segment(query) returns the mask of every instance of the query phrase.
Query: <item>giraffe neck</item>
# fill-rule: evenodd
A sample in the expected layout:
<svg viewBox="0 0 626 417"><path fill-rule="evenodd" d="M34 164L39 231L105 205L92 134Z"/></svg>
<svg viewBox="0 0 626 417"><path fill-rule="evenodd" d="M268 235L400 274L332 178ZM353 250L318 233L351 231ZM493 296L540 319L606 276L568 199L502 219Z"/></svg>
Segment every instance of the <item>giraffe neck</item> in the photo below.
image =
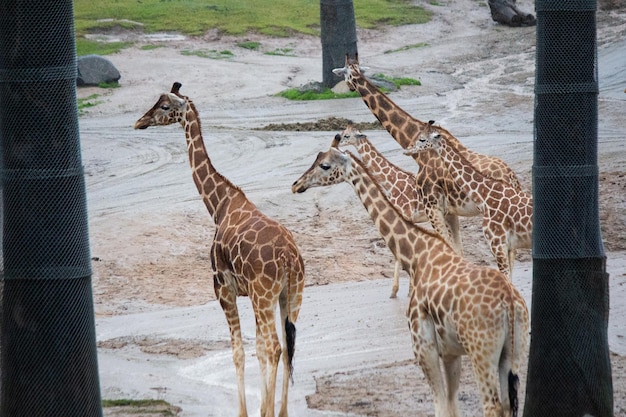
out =
<svg viewBox="0 0 626 417"><path fill-rule="evenodd" d="M352 78L356 90L360 95L362 99L374 115L402 148L408 148L411 144L414 137L428 127L428 124L414 118L395 103L364 76L360 74Z"/></svg>
<svg viewBox="0 0 626 417"><path fill-rule="evenodd" d="M392 187L396 179L391 177L391 164L374 146L366 137L359 137L356 142L356 147L358 152L369 171L378 177L383 179Z"/></svg>
<svg viewBox="0 0 626 417"><path fill-rule="evenodd" d="M381 123L383 127L387 130L401 147L405 149L411 146L416 135L429 128L429 124L416 119L405 111L393 101L377 87L366 78L360 72L358 76L353 76L352 80L355 86L356 90L360 95L362 99L374 115ZM450 143L460 152L467 152L468 150L463 144L451 135Z"/></svg>
<svg viewBox="0 0 626 417"><path fill-rule="evenodd" d="M346 181L351 184L389 248L397 259L401 262L407 271L411 271L414 277L416 265L427 261L429 249L436 245L439 251L453 251L439 236L416 225L403 217L387 199L384 191L367 170L364 165L354 157L350 156L351 162L351 167L347 175Z"/></svg>
<svg viewBox="0 0 626 417"><path fill-rule="evenodd" d="M192 176L197 189L207 209L217 224L219 221L219 209L225 206L224 204L238 195L244 198L243 192L215 169L208 155L202 136L200 122L196 109L192 102L188 99L188 110L180 122L184 129L185 133L188 150L189 161L192 172Z"/></svg>
<svg viewBox="0 0 626 417"><path fill-rule="evenodd" d="M496 186L500 185L500 183L487 178L471 165L471 163L443 138L438 149L439 154L445 163L455 183L460 187L466 190L471 190L474 197L484 201L485 197L489 190Z"/></svg>

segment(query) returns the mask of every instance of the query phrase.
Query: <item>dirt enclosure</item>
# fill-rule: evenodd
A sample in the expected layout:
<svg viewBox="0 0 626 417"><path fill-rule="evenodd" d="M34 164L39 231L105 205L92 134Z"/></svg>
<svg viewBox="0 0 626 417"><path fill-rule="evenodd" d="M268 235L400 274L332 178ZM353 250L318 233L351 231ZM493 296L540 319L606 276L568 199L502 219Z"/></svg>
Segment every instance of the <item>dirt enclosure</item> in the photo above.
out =
<svg viewBox="0 0 626 417"><path fill-rule="evenodd" d="M253 35L236 39L209 32L204 38L160 42L157 49L131 48L109 57L122 73L121 88L107 90L87 88L78 90L81 97L99 94L99 103L81 116L81 143L87 180L94 275L93 280L102 393L104 398L163 398L176 407L173 412L181 416L236 416L236 384L226 323L213 293L208 252L214 229L191 180L183 134L179 126L133 131L133 123L176 81L182 82L182 93L192 98L201 115L204 138L214 165L266 213L292 230L307 266L307 285L300 317L294 381L290 391L290 414L297 416L433 416L431 397L420 370L413 362L406 322L407 276L402 274L399 298L389 299L394 260L353 191L347 184L291 195L290 186L310 165L319 151L326 150L346 119L368 124L364 130L377 148L396 164L413 170L413 164L385 131L374 129L375 119L359 98L318 102L290 102L274 94L321 78L321 47L319 39L310 37L271 39ZM533 155L533 123L535 28L508 28L492 23L487 9L462 0L442 6L424 5L435 13L433 21L424 25L358 31L360 62L375 73L420 79L422 86L405 87L389 96L421 121L435 119L473 150L501 157L519 174L525 188L530 190ZM624 375L626 295L626 146L623 135L626 124L626 9L598 12L600 89L599 111L600 216L611 282L611 312L609 328L616 416L626 415L626 389ZM247 358L246 379L249 414L258 416L259 398L258 366L254 354L254 325L247 299L239 301ZM482 236L479 218L461 219L465 255L475 263L495 265ZM465 362L460 400L464 416L481 416L481 407L469 366ZM530 305L532 274L531 251L519 251L513 281ZM234 57L215 61L181 51L233 51ZM261 49L253 52L236 46L241 40L259 40ZM108 409L106 415L124 415L128 410ZM532 2L517 1L523 9L533 11ZM290 55L266 54L278 50L290 50Z"/></svg>

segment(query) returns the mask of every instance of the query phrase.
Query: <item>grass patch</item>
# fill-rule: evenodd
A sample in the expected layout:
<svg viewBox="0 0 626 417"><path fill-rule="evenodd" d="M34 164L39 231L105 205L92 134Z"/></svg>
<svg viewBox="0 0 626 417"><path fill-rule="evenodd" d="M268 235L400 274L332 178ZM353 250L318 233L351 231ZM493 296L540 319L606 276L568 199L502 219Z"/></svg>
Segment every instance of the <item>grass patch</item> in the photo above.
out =
<svg viewBox="0 0 626 417"><path fill-rule="evenodd" d="M166 401L158 399L136 400L125 399L111 400L106 400L102 400L102 408L117 409L120 411L118 412L112 410L113 415L129 415L131 414L157 416L178 416L182 410L178 407L172 405Z"/></svg>
<svg viewBox="0 0 626 417"><path fill-rule="evenodd" d="M296 56L292 49L290 48L278 48L273 51L269 51L264 53L265 55L282 56L289 56L293 57Z"/></svg>
<svg viewBox="0 0 626 417"><path fill-rule="evenodd" d="M140 29L146 33L175 31L190 36L200 36L212 28L229 35L242 35L249 32L256 32L267 35L281 37L296 33L319 35L319 24L320 11L319 2L307 0L212 0L208 2L201 0L148 0L136 1L102 0L96 2L89 0L74 0L75 30L79 38L88 33L111 30L118 27L131 30ZM355 18L359 28L378 28L381 24L390 25L402 25L429 22L431 13L422 8L414 5L408 0L360 0L354 4Z"/></svg>
<svg viewBox="0 0 626 417"><path fill-rule="evenodd" d="M260 42L252 41L247 41L249 42L245 42L237 43L237 46L242 48L244 49L253 50L257 50L260 48L261 44Z"/></svg>
<svg viewBox="0 0 626 417"><path fill-rule="evenodd" d="M359 97L358 92L336 93L329 89L328 88L319 93L311 90L302 91L296 88L292 88L278 93L278 96L286 98L290 100L322 100L333 99L352 98Z"/></svg>
<svg viewBox="0 0 626 417"><path fill-rule="evenodd" d="M417 43L413 44L407 45L397 49L384 51L385 54L396 52L404 51L412 49L424 47L428 46L428 43Z"/></svg>
<svg viewBox="0 0 626 417"><path fill-rule="evenodd" d="M390 77L385 75L381 73L377 73L372 76L374 78L382 79L390 82L396 85L397 89L404 85L421 85L421 81L407 77Z"/></svg>
<svg viewBox="0 0 626 417"><path fill-rule="evenodd" d="M149 44L148 44L140 47L141 50L143 50L147 51L156 49L160 48L165 47L165 45Z"/></svg>
<svg viewBox="0 0 626 417"><path fill-rule="evenodd" d="M231 51L225 50L221 51L213 50L181 50L181 54L185 56L197 56L203 58L216 59L220 60L221 59L228 59L234 57L234 55Z"/></svg>
<svg viewBox="0 0 626 417"><path fill-rule="evenodd" d="M95 106L102 103L103 101L97 99L101 96L98 94L93 94L89 96L84 98L79 98L77 101L78 112L80 116L81 115L85 113L87 109Z"/></svg>
<svg viewBox="0 0 626 417"><path fill-rule="evenodd" d="M81 37L77 37L76 42L76 48L77 56L83 56L92 54L103 55L107 55L111 54L116 53L125 48L129 47L134 43L130 42L111 42L109 43L90 40Z"/></svg>
<svg viewBox="0 0 626 417"><path fill-rule="evenodd" d="M99 89L100 88L107 89L119 88L120 86L121 85L117 82L110 82L108 83L102 82L98 84Z"/></svg>

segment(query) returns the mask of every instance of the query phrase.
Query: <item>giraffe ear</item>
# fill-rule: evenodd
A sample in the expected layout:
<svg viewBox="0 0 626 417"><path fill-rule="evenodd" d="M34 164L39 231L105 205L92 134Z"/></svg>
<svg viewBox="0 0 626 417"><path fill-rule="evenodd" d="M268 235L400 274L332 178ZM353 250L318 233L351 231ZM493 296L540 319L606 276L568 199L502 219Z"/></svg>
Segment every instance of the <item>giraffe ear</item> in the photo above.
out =
<svg viewBox="0 0 626 417"><path fill-rule="evenodd" d="M348 70L347 65L346 67L340 68L336 68L332 70L333 73L338 76L346 76L344 75L348 74Z"/></svg>
<svg viewBox="0 0 626 417"><path fill-rule="evenodd" d="M180 97L175 93L171 93L173 92L167 94L169 99L178 106L182 107L184 105L185 101L184 99Z"/></svg>

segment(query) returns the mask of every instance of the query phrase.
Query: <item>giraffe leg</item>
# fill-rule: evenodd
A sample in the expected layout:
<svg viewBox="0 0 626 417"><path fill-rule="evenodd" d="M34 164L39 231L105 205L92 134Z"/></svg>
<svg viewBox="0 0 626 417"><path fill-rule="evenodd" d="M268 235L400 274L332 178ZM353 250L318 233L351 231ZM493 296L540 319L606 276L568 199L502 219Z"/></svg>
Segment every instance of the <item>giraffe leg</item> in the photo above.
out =
<svg viewBox="0 0 626 417"><path fill-rule="evenodd" d="M287 292L285 287L279 298L279 302L281 321L280 326L282 330L283 349L283 353L282 357L283 361L283 379L281 399L281 404L279 413L279 417L288 417L288 396L289 382L291 371L291 366L288 354L286 327L286 321L288 317L288 311L289 305Z"/></svg>
<svg viewBox="0 0 626 417"><path fill-rule="evenodd" d="M428 216L430 222L434 230L445 240L447 244L451 246L457 253L462 254L462 248L457 247L452 232L448 227L446 221L446 217L443 210L440 206L430 206L426 205L425 210ZM457 228L458 226L458 219L457 221Z"/></svg>
<svg viewBox="0 0 626 417"><path fill-rule="evenodd" d="M463 255L463 249L461 235L460 233L459 216L449 213L444 216L445 224L450 233L453 244L452 248L453 247L458 254Z"/></svg>
<svg viewBox="0 0 626 417"><path fill-rule="evenodd" d="M509 264L508 262L509 268L509 279L512 281L514 265L515 261L516 250L512 248L509 245L508 250L508 256Z"/></svg>
<svg viewBox="0 0 626 417"><path fill-rule="evenodd" d="M506 232L498 225L490 221L489 216L485 216L483 219L483 233L495 258L498 269L510 279L511 269L509 263L509 254L506 243Z"/></svg>
<svg viewBox="0 0 626 417"><path fill-rule="evenodd" d="M281 352L281 348L276 331L275 314L275 302L270 302L266 299L259 299L254 292L251 296L257 325L256 334L257 357L260 365L262 382L262 392L260 417L274 417L275 394L277 370Z"/></svg>
<svg viewBox="0 0 626 417"><path fill-rule="evenodd" d="M447 388L448 409L450 412L450 416L459 417L458 392L461 373L461 356L446 356L443 360L444 369Z"/></svg>
<svg viewBox="0 0 626 417"><path fill-rule="evenodd" d="M239 316L236 301L236 295L226 285L222 286L215 284L215 292L226 317L230 332L233 357L236 372L238 391L239 412L238 417L247 417L247 410L245 392L244 376L245 366L245 354L243 346Z"/></svg>
<svg viewBox="0 0 626 417"><path fill-rule="evenodd" d="M395 298L397 297L397 293L399 289L399 276L401 269L401 262L397 260L395 261L394 272L392 290L390 297L391 298Z"/></svg>
<svg viewBox="0 0 626 417"><path fill-rule="evenodd" d="M435 417L449 417L444 380L440 366L434 325L431 318L424 315L420 314L418 303L413 290L407 312L413 345L414 355L424 374L430 387L433 396L435 412Z"/></svg>
<svg viewBox="0 0 626 417"><path fill-rule="evenodd" d="M501 417L503 414L503 407L499 396L500 374L499 369L501 349L496 349L494 344L490 344L483 346L482 352L467 352L474 371L475 378L482 398L483 408L483 415L486 417Z"/></svg>

